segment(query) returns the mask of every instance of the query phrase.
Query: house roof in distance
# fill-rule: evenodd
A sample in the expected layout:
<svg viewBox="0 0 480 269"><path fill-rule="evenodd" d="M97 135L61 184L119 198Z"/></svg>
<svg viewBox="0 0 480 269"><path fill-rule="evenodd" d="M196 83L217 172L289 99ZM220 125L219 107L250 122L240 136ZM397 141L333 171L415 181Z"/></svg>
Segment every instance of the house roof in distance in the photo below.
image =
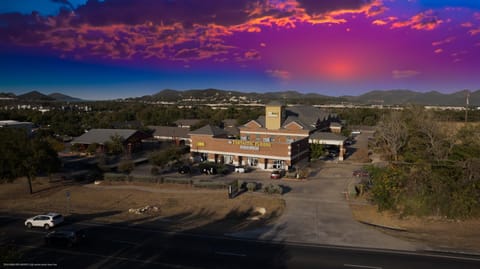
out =
<svg viewBox="0 0 480 269"><path fill-rule="evenodd" d="M138 130L128 129L92 129L85 133L80 136L73 139L72 144L91 144L95 143L99 144L103 144L108 141L110 141L112 136L119 135L122 139L126 140L135 134Z"/></svg>
<svg viewBox="0 0 480 269"><path fill-rule="evenodd" d="M202 127L189 133L191 135L208 135L213 136L226 135L227 133L226 131L216 126L208 125L206 125Z"/></svg>
<svg viewBox="0 0 480 269"><path fill-rule="evenodd" d="M189 135L190 130L186 128L179 127L163 126L149 126L149 128L154 130L153 136L158 137L170 137L185 138L189 138L188 133Z"/></svg>
<svg viewBox="0 0 480 269"><path fill-rule="evenodd" d="M347 139L346 137L341 135L329 132L314 132L314 133L310 135L310 139L321 140L329 140L344 141Z"/></svg>

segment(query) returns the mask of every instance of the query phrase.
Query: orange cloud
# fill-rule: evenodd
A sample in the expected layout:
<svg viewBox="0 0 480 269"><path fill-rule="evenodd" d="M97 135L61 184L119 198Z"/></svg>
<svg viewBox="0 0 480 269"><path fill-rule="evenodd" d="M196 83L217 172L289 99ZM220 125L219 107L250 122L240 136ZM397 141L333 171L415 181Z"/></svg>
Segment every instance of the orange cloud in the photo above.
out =
<svg viewBox="0 0 480 269"><path fill-rule="evenodd" d="M450 43L456 39L455 37L449 37L445 39L444 40L432 42L432 46L437 46L445 44Z"/></svg>
<svg viewBox="0 0 480 269"><path fill-rule="evenodd" d="M422 30L431 30L436 29L439 25L443 23L443 21L438 18L434 13L432 9L427 11L423 12L413 16L408 20L406 21L402 21L396 22L392 24L391 28L397 28L410 27L411 29Z"/></svg>

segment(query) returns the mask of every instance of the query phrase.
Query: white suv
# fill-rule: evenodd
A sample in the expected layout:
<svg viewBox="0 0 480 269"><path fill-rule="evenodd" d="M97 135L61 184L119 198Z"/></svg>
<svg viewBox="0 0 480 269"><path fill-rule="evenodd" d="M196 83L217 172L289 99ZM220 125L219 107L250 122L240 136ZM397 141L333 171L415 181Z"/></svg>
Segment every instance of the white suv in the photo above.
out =
<svg viewBox="0 0 480 269"><path fill-rule="evenodd" d="M61 214L57 213L46 213L48 214L39 215L29 218L25 221L25 225L29 228L36 227L42 227L46 229L47 230L51 228L52 227L56 226L64 221L64 217Z"/></svg>

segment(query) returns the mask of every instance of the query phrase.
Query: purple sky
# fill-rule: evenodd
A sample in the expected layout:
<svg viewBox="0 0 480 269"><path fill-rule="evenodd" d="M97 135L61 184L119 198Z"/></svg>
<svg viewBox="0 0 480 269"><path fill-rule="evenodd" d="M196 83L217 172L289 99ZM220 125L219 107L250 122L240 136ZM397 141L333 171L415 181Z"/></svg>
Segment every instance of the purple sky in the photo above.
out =
<svg viewBox="0 0 480 269"><path fill-rule="evenodd" d="M480 90L480 1L466 0L345 0L328 1L308 0L108 0L1 0L0 5L0 91L19 94L34 90L46 93L59 92L86 99L103 99L139 96L155 93L164 88L183 89L215 88L256 92L294 90L335 96L344 95L356 95L372 90L407 89L422 91L454 92L462 89Z"/></svg>

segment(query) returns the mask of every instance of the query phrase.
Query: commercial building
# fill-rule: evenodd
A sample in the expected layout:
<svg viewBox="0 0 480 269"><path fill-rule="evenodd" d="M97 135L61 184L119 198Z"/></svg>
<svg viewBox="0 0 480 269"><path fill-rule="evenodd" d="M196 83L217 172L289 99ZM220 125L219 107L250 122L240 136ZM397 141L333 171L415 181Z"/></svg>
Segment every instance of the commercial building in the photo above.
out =
<svg viewBox="0 0 480 269"><path fill-rule="evenodd" d="M190 132L191 142L191 152L193 157L200 157L204 160L235 165L245 165L265 169L287 169L302 161L307 160L309 156L309 137L314 131L329 130L331 121L339 121L335 115L310 106L298 106L286 107L276 101L265 105L265 114L239 127L240 139L229 138L226 131L218 127L208 125L194 131Z"/></svg>

